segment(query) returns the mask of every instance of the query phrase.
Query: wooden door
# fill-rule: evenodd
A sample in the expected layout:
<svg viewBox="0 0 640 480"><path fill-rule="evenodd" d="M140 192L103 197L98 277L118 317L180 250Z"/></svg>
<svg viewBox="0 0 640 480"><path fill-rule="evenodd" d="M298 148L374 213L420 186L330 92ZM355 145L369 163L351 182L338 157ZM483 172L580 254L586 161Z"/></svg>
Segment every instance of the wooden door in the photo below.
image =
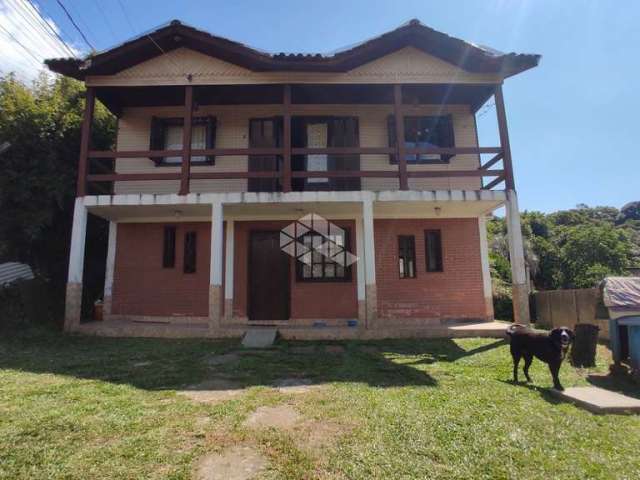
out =
<svg viewBox="0 0 640 480"><path fill-rule="evenodd" d="M249 125L249 144L250 148L266 148L279 147L281 144L281 120L278 116L271 118L251 119ZM250 155L249 162L249 172L270 171L279 171L280 167L280 162L278 156L272 155ZM270 192L281 191L280 178L250 178L248 181L248 190L252 192Z"/></svg>
<svg viewBox="0 0 640 480"><path fill-rule="evenodd" d="M280 231L253 231L250 236L249 257L249 290L248 294L249 304L249 320L289 320L290 287L289 280L289 265L290 257L280 249L279 240Z"/></svg>

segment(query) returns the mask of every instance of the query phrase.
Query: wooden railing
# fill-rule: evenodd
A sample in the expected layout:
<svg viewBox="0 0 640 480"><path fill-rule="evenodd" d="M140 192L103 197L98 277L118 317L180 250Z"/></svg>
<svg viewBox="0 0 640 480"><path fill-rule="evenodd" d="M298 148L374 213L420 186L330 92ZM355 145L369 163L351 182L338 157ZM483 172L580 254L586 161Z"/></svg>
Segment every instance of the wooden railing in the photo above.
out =
<svg viewBox="0 0 640 480"><path fill-rule="evenodd" d="M501 146L495 147L411 148L406 148L403 142L396 142L396 147L293 148L291 144L291 90L289 85L284 85L282 112L284 145L278 148L227 148L191 149L191 118L193 114L193 87L189 85L185 87L183 142L186 148L174 150L96 151L89 149L95 93L92 87L87 88L87 99L82 129L80 159L78 173L78 196L86 196L88 183L139 181L152 180L180 180L180 194L184 195L190 192L190 181L194 179L229 179L280 178L283 192L291 191L293 178L354 178L398 178L400 190L409 190L408 180L412 178L431 178L490 177L494 179L482 187L489 190L504 181L506 189L514 189L513 175L502 93L500 86L496 86L495 95ZM292 171L292 155L395 155L398 160L396 170ZM248 156L253 155L280 155L282 168L278 171L191 172L191 157L196 156ZM477 169L461 170L442 169L409 170L406 157L413 154L468 155L496 154ZM181 157L180 172L168 173L115 173L115 159L150 158L168 156ZM394 103L396 138L404 138L404 122L400 121L407 107L401 103L401 85L394 85ZM89 162L94 159L113 159L113 172L101 173L90 173ZM503 169L490 169L502 161Z"/></svg>
<svg viewBox="0 0 640 480"><path fill-rule="evenodd" d="M405 149L404 154L431 154L452 155L496 153L494 157L477 169L459 170L446 169L438 170L433 169L416 171L412 170L406 172L406 178L455 178L466 177L473 178L495 177L492 181L482 188L490 189L505 180L505 169L490 169L504 157L500 147L459 147L457 148L419 148ZM280 178L284 185L285 177L294 178L395 178L400 179L400 171L396 170L341 170L319 171L292 171L287 175L282 171L189 172L189 180L216 179ZM164 180L183 180L183 172L163 173L114 173L91 173L86 176L86 182L114 182ZM291 148L291 155L366 155L395 154L396 148L343 147L345 148ZM268 155L284 156L285 148L215 148L191 150L191 156L235 156ZM88 151L89 159L116 159L148 158L170 156L182 156L182 150L138 150L134 151Z"/></svg>

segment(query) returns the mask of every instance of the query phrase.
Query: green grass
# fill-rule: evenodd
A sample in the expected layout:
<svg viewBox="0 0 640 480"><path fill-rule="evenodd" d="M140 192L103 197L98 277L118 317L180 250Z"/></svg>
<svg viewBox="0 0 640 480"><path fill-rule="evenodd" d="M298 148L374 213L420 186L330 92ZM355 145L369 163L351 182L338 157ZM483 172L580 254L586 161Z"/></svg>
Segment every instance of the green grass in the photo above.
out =
<svg viewBox="0 0 640 480"><path fill-rule="evenodd" d="M537 361L532 368L533 385L511 385L511 362L506 344L490 339L344 342L345 354L292 354L293 343L280 343L275 354L242 356L238 362L211 368L205 364L208 356L237 348L234 341L83 338L44 332L2 335L0 342L0 479L190 478L199 456L238 443L252 445L270 460L264 478L454 478L458 479L507 478L593 478L640 479L640 417L634 416L594 415L569 404L558 402L547 392L552 383L545 367ZM308 448L298 433L274 430L252 431L241 424L258 406L290 403L310 421L341 426L332 443L321 448ZM235 378L248 387L243 396L215 405L194 403L174 391L207 378L215 372ZM284 395L268 386L282 377L304 377L326 386L302 395ZM565 363L560 376L566 386L587 384L586 371L578 371ZM597 371L605 373L609 361L607 349L600 347ZM365 344L380 347L376 353L362 348ZM628 392L640 397L640 390L626 385Z"/></svg>

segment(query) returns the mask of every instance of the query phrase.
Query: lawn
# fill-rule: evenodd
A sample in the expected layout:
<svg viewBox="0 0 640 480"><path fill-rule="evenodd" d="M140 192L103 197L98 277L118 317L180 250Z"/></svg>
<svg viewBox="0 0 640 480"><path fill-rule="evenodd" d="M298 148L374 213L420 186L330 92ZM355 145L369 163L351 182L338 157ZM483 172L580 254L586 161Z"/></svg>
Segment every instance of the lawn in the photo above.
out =
<svg viewBox="0 0 640 480"><path fill-rule="evenodd" d="M593 415L570 404L558 402L547 392L552 383L546 368L536 361L532 368L533 385L510 384L511 366L507 345L501 340L485 339L312 343L280 342L274 352L215 356L239 349L233 341L84 338L39 331L20 334L3 334L0 340L0 479L191 478L208 455L222 453L240 445L249 448L266 461L258 478L431 478L477 479L482 478L595 478L640 479L640 416ZM212 378L220 384L240 383L244 390L216 402L203 403L176 392ZM298 414L294 427L260 428L246 422L257 409L280 406ZM294 379L319 385L300 394L272 387L280 379ZM565 364L560 375L565 386L587 384L586 373ZM605 372L609 361L607 349L600 346L598 372ZM629 392L640 397L640 388Z"/></svg>

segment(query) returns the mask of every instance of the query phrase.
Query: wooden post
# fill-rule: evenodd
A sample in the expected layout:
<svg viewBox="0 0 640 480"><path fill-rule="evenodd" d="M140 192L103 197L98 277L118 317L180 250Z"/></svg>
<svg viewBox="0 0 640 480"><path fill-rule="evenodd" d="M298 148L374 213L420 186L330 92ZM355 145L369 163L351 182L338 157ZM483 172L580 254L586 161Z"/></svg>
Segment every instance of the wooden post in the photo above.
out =
<svg viewBox="0 0 640 480"><path fill-rule="evenodd" d="M191 155L192 124L193 104L193 88L190 84L185 87L185 98L183 122L182 160L181 169L180 195L187 195L189 192L190 177Z"/></svg>
<svg viewBox="0 0 640 480"><path fill-rule="evenodd" d="M505 178L506 190L515 190L515 186L508 131L504 101L501 85L497 85L494 92L497 119L498 123L500 141L503 154L503 161L505 173Z"/></svg>
<svg viewBox="0 0 640 480"><path fill-rule="evenodd" d="M404 131L404 119L402 105L402 90L401 85L397 84L394 87L394 112L395 122L396 144L396 155L398 167L399 183L400 190L408 190L408 181L406 157L404 140L405 136Z"/></svg>
<svg viewBox="0 0 640 480"><path fill-rule="evenodd" d="M284 149L283 160L282 183L282 191L287 192L291 191L292 186L291 184L292 172L291 161L291 85L284 85L283 96L283 145Z"/></svg>
<svg viewBox="0 0 640 480"><path fill-rule="evenodd" d="M81 130L81 139L79 163L78 167L77 190L77 196L82 197L86 195L87 185L88 159L88 153L90 149L92 124L95 104L95 91L93 87L86 87L86 93L85 108L83 116L83 120Z"/></svg>

